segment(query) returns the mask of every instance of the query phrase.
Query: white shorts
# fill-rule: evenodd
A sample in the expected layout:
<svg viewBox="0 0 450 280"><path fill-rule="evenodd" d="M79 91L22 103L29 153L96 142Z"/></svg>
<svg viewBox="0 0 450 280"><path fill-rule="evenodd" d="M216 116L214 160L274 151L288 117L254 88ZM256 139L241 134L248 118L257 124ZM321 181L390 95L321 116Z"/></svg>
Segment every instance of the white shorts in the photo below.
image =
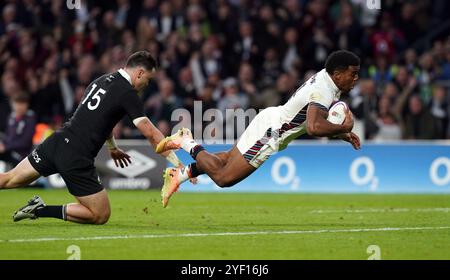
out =
<svg viewBox="0 0 450 280"><path fill-rule="evenodd" d="M301 111L296 116L291 119L282 120L279 109L278 107L269 107L260 112L253 120L238 140L237 145L238 149L244 157L253 167L257 168L273 154L286 148L289 142L301 135L306 133L306 112Z"/></svg>
<svg viewBox="0 0 450 280"><path fill-rule="evenodd" d="M257 168L274 153L277 151L277 146L271 132L280 127L280 121L278 108L274 107L270 107L261 111L251 122L247 128L240 137L237 143L237 147L246 160L254 167Z"/></svg>

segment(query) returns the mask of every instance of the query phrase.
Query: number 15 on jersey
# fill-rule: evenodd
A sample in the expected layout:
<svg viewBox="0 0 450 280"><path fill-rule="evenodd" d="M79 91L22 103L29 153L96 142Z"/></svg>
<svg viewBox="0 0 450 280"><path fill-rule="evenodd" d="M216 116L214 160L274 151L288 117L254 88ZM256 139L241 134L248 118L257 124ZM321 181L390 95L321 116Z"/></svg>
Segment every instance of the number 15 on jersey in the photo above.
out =
<svg viewBox="0 0 450 280"><path fill-rule="evenodd" d="M100 94L103 95L106 93L106 90L99 88L93 95L94 90L97 88L97 84L94 83L90 91L86 97L82 102L82 104L86 104L84 103L92 96L91 100L89 101L87 105L88 109L92 111L98 108L99 104L100 104L101 98Z"/></svg>

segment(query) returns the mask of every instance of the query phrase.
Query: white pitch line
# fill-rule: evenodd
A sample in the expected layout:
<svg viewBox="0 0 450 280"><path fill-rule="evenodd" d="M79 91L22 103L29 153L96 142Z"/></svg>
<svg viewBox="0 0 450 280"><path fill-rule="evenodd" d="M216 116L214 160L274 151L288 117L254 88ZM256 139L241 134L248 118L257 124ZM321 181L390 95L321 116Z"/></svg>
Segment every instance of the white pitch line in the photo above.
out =
<svg viewBox="0 0 450 280"><path fill-rule="evenodd" d="M224 236L234 236L257 235L269 235L273 234L277 235L288 234L311 234L334 233L343 233L366 232L400 231L409 231L432 230L441 230L450 229L450 226L443 226L439 227L414 227L392 228L388 227L384 228L349 229L333 229L315 230L293 231L267 231L245 232L233 232L211 233L196 233L174 234L143 235L129 235L107 236L78 237L74 238L64 238L54 237L30 239L22 239L0 240L0 243L31 243L38 242L61 241L79 241L102 240L127 239L142 239L165 238L192 237Z"/></svg>
<svg viewBox="0 0 450 280"><path fill-rule="evenodd" d="M369 208L365 209L361 209L335 210L313 210L309 212L315 214L337 213L377 213L398 212L446 212L446 213L450 212L450 208L416 208L418 209L410 208L395 208L391 209L385 208Z"/></svg>

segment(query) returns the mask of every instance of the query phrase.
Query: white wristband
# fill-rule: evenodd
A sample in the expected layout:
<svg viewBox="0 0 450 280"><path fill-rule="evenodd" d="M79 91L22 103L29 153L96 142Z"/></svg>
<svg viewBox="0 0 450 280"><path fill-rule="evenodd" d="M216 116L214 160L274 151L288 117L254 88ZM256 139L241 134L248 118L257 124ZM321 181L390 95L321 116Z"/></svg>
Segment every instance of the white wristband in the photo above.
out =
<svg viewBox="0 0 450 280"><path fill-rule="evenodd" d="M181 162L173 151L172 150L166 158L167 160L168 161L174 165L176 167L180 166L181 164Z"/></svg>
<svg viewBox="0 0 450 280"><path fill-rule="evenodd" d="M109 150L117 149L118 147L117 145L114 137L112 137L106 140L106 144Z"/></svg>

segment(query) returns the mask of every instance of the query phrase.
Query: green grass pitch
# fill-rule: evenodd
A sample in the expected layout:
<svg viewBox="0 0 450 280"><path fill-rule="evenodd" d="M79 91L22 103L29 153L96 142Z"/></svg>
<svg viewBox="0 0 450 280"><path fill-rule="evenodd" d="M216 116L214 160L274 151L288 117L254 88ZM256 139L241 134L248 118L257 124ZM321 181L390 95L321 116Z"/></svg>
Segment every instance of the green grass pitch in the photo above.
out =
<svg viewBox="0 0 450 280"><path fill-rule="evenodd" d="M79 246L81 259L179 259L197 260L224 259L244 260L301 259L349 259L364 260L378 256L382 259L450 259L450 195L435 195L289 194L215 193L176 193L167 209L163 209L157 191L109 191L112 207L112 215L109 222L102 226L74 224L53 219L28 220L14 223L11 217L14 211L23 205L35 194L39 194L48 205L56 205L73 201L72 197L64 190L23 189L0 191L0 259L68 259L71 255L66 249L71 245ZM370 245L376 245L377 251L368 250Z"/></svg>

